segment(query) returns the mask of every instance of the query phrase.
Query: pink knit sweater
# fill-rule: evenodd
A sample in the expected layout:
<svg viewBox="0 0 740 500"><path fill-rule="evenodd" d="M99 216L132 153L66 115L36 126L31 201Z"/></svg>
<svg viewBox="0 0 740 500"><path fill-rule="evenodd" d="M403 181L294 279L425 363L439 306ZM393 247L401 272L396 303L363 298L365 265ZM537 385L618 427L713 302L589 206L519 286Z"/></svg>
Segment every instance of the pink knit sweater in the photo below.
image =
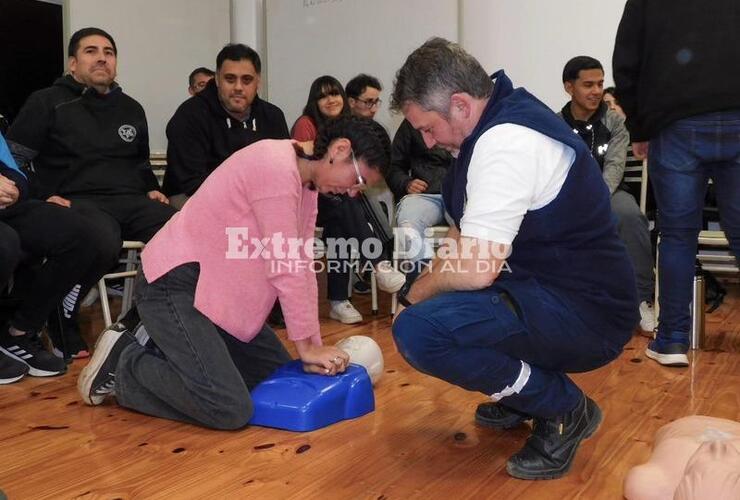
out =
<svg viewBox="0 0 740 500"><path fill-rule="evenodd" d="M185 263L196 262L200 263L200 273L195 294L194 306L214 323L245 343L253 339L262 327L277 296L280 300L290 340L310 339L314 344L321 345L318 316L318 292L315 274L312 270L313 257L311 245L301 245L297 255L291 255L287 239L301 238L304 242L313 239L317 209L317 192L302 187L295 151L291 140L263 140L237 151L212 173L178 213L149 242L142 254L143 271L148 282L153 282L175 267ZM264 239L282 235L282 242L274 239L260 252L261 245L253 244L254 238Z"/></svg>

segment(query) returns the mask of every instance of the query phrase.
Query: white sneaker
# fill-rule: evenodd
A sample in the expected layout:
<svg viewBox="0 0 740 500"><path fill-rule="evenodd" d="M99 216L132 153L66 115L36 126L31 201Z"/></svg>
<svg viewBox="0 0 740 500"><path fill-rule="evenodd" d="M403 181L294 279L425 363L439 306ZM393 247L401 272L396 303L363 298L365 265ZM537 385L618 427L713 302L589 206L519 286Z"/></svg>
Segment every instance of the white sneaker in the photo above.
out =
<svg viewBox="0 0 740 500"><path fill-rule="evenodd" d="M655 312L652 304L646 301L640 303L639 309L641 318L640 323L640 327L644 332L648 332L652 335L656 327L656 323Z"/></svg>
<svg viewBox="0 0 740 500"><path fill-rule="evenodd" d="M394 293L402 288L406 280L405 275L401 272L393 267L390 261L381 261L375 268L375 275L378 288L383 291L390 293Z"/></svg>
<svg viewBox="0 0 740 500"><path fill-rule="evenodd" d="M364 318L362 316L347 299L331 307L329 315L331 319L339 321L344 324L353 324L361 322Z"/></svg>

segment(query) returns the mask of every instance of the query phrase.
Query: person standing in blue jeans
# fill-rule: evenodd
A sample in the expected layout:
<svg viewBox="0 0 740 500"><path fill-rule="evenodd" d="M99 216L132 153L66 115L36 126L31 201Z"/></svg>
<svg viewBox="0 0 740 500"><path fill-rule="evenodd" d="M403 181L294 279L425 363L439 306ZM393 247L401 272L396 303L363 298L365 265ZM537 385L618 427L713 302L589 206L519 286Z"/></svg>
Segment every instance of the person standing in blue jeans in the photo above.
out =
<svg viewBox="0 0 740 500"><path fill-rule="evenodd" d="M740 72L728 69L740 65L740 11L735 0L716 0L710 9L689 0L628 0L618 31L613 58L613 71L619 100L627 116L626 124L633 139L633 149L638 157L648 157L649 170L657 204L660 235L659 262L660 315L656 337L645 350L648 357L666 366L688 366L691 290L705 195L710 177L715 185L720 213L720 222L736 258L740 255Z"/></svg>
<svg viewBox="0 0 740 500"><path fill-rule="evenodd" d="M415 369L471 391L487 394L492 400L477 407L476 421L485 426L508 429L532 418L534 427L523 448L507 460L507 473L521 479L555 479L568 473L581 441L595 433L603 417L600 408L566 374L589 371L609 363L621 353L639 319L635 277L625 247L618 238L609 193L596 162L583 140L546 106L521 87L516 89L502 70L489 77L480 64L457 44L435 37L414 51L397 74L392 104L422 136L428 147L438 144L457 158L442 186L445 207L453 221L445 247L418 278L399 292L400 308L392 329L400 353Z"/></svg>

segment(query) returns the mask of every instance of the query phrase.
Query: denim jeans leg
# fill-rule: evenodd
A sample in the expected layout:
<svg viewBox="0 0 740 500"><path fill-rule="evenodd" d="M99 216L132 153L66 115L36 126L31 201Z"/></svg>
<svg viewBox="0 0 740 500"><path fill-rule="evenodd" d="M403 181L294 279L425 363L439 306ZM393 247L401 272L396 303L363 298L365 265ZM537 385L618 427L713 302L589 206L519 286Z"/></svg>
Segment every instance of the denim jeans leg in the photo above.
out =
<svg viewBox="0 0 740 500"><path fill-rule="evenodd" d="M690 324L689 308L697 245L697 236L702 227L702 213L709 176L714 179L718 197L721 221L736 257L740 249L740 202L737 194L740 189L740 112L736 111L710 113L677 121L659 134L650 144L650 173L658 206L661 241L659 250L660 298L660 312L658 336L666 341L687 343Z"/></svg>
<svg viewBox="0 0 740 500"><path fill-rule="evenodd" d="M185 264L172 270L153 283L147 283L143 276L139 277L135 297L142 322L159 349L150 349L135 343L123 350L116 372L116 396L120 405L151 415L219 429L237 429L247 424L253 411L248 388L235 364L219 329L207 318L194 308L193 303L199 268L197 264Z"/></svg>
<svg viewBox="0 0 740 500"><path fill-rule="evenodd" d="M503 302L500 288L495 285L487 289L473 292L444 293L409 307L398 316L393 327L393 334L400 353L415 369L466 389L489 395L504 395L501 399L507 406L534 416L553 417L571 410L581 399L582 393L565 372L591 370L612 360L622 349L607 345L600 332L592 332L582 324L571 308L566 307L549 292L534 289L525 299L527 312L520 318Z"/></svg>
<svg viewBox="0 0 740 500"><path fill-rule="evenodd" d="M736 128L734 145L735 151L728 151L728 161L721 165L714 166L711 174L714 182L720 216L720 224L730 245L730 249L740 265L740 124Z"/></svg>
<svg viewBox="0 0 740 500"><path fill-rule="evenodd" d="M660 241L658 249L659 297L660 310L658 336L665 341L688 344L688 335L690 324L689 306L691 299L698 234L701 229L703 204L708 181L692 143L695 136L692 130L674 125L665 130L650 144L649 159L649 170L658 209L658 225L660 232Z"/></svg>
<svg viewBox="0 0 740 500"><path fill-rule="evenodd" d="M397 257L416 264L423 259L429 259L433 257L432 242L425 235L425 230L445 222L444 213L444 206L441 194L415 194L406 196L397 204L396 215L396 224L397 228L395 237L400 239L401 254Z"/></svg>

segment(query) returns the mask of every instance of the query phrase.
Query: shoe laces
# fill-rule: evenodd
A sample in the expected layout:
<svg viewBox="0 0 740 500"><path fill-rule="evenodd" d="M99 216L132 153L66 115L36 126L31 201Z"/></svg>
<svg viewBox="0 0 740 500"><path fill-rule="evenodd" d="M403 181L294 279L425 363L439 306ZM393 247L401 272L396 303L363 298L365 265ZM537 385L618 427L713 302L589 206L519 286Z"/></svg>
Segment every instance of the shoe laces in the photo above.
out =
<svg viewBox="0 0 740 500"><path fill-rule="evenodd" d="M105 395L109 394L114 391L115 383L115 375L112 374L110 378L106 382L95 388L94 393L97 395Z"/></svg>

